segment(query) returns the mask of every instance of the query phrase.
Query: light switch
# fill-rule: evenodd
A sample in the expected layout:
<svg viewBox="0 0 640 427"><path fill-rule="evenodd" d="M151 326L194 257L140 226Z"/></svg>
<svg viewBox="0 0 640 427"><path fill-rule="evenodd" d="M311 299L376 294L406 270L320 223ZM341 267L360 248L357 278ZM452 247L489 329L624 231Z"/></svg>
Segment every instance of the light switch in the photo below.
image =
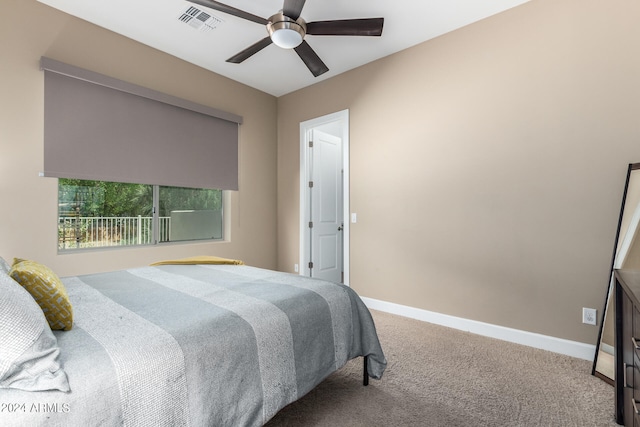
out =
<svg viewBox="0 0 640 427"><path fill-rule="evenodd" d="M355 213L351 213L351 223L356 223L357 221L357 214Z"/></svg>

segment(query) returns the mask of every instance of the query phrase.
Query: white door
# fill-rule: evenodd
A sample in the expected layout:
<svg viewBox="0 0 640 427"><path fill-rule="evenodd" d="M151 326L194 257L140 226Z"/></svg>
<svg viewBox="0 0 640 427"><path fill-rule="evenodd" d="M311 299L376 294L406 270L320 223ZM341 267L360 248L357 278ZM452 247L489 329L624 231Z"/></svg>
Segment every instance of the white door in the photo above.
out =
<svg viewBox="0 0 640 427"><path fill-rule="evenodd" d="M343 281L343 235L344 223L343 212L342 139L313 128L311 133L310 162L310 182L309 186L311 203L309 228L311 248L310 256L311 262L310 267L311 277L314 277L339 283Z"/></svg>

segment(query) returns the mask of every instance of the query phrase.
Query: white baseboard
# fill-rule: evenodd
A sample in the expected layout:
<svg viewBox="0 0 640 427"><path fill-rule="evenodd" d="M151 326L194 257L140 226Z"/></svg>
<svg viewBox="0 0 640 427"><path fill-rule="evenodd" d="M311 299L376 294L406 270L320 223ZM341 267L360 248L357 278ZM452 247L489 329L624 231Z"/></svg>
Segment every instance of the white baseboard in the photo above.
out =
<svg viewBox="0 0 640 427"><path fill-rule="evenodd" d="M370 298L361 297L365 304L371 309L399 315L485 336L562 354L586 360L593 360L595 353L595 345L577 342L520 330L500 326L438 313Z"/></svg>

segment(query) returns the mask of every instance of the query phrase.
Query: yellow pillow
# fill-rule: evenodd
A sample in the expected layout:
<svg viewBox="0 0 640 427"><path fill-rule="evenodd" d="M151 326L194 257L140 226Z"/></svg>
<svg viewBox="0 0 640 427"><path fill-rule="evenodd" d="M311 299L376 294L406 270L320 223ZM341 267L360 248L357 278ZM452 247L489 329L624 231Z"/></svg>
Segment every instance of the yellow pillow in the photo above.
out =
<svg viewBox="0 0 640 427"><path fill-rule="evenodd" d="M9 275L28 291L40 306L52 330L71 330L73 322L73 313L71 304L65 288L58 276L50 269L46 266L30 260L15 259Z"/></svg>

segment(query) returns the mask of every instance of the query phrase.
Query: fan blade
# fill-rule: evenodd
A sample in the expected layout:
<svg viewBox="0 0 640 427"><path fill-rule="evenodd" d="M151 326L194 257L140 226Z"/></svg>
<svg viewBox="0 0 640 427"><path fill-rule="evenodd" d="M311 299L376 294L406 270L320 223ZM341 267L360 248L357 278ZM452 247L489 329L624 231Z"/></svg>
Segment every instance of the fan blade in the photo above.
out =
<svg viewBox="0 0 640 427"><path fill-rule="evenodd" d="M303 40L301 44L294 48L296 52L314 76L317 77L326 72L330 70L329 69L310 46L307 42Z"/></svg>
<svg viewBox="0 0 640 427"><path fill-rule="evenodd" d="M242 62L258 52L271 44L272 42L271 38L268 36L247 48L230 58L225 61L227 62L234 63L238 64Z"/></svg>
<svg viewBox="0 0 640 427"><path fill-rule="evenodd" d="M254 22L264 25L268 24L268 20L241 10L218 2L213 0L187 0L193 3L215 10Z"/></svg>
<svg viewBox="0 0 640 427"><path fill-rule="evenodd" d="M284 0L283 9L283 14L288 17L296 21L300 16L306 0Z"/></svg>
<svg viewBox="0 0 640 427"><path fill-rule="evenodd" d="M315 35L327 35L350 36L381 36L384 22L384 18L371 18L367 19L353 19L310 22L306 24L307 28L306 34Z"/></svg>

